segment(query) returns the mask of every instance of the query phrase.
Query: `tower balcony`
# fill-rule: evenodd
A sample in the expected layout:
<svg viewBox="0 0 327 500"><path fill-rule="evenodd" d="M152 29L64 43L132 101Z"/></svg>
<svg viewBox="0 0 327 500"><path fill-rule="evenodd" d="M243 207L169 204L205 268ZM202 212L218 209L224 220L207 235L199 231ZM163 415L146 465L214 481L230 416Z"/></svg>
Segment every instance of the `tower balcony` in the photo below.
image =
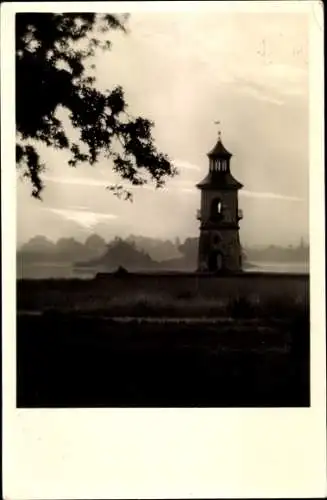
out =
<svg viewBox="0 0 327 500"><path fill-rule="evenodd" d="M238 213L237 214L238 220L243 219L243 211L242 209L238 209Z"/></svg>

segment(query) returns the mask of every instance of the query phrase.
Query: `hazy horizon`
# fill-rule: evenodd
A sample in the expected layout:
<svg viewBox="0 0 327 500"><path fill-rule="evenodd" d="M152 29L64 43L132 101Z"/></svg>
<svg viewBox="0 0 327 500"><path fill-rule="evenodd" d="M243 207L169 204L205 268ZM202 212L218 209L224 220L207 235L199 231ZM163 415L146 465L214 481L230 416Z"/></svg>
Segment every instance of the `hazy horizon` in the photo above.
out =
<svg viewBox="0 0 327 500"><path fill-rule="evenodd" d="M200 204L200 194L195 185L206 175L208 168L207 153L217 141L217 128L213 122L220 119L224 146L232 152L231 172L245 187L240 192L239 203L245 215L239 226L242 245L297 245L302 237L308 241L308 174L309 170L308 141L308 30L306 14L184 13L149 13L133 12L129 21L130 35L112 34L112 51L97 55L97 84L102 88L111 88L117 84L123 85L131 114L144 116L155 121L154 135L159 149L168 155L180 170L180 175L168 181L165 189L157 191L149 186L133 189L134 203L117 199L104 187L116 180L108 162L102 160L94 167L84 166L74 169L67 166L68 154L39 147L47 167L44 179L46 185L41 202L32 198L30 183L17 181L17 239L19 245L40 233L53 240L63 237L73 237L82 241L95 232L106 239L134 234L172 240L198 236L199 224L195 216Z"/></svg>
<svg viewBox="0 0 327 500"><path fill-rule="evenodd" d="M93 236L98 236L104 240L108 244L112 243L117 238L126 241L126 240L136 238L134 239L142 238L147 239L158 242L163 242L168 241L175 245L176 244L177 237L180 241L180 245L184 242L189 238L198 238L199 235L191 236L187 236L183 238L178 237L180 236L163 238L158 238L151 236L147 236L140 234L134 234L132 233L125 236L113 235L112 237L106 238L102 236L95 232L91 232L86 234L77 236L77 237L71 235L61 236L57 238L53 238L49 237L44 234L40 233L34 235L30 238L26 240L21 242L17 242L17 248L18 250L23 246L31 241L36 238L46 238L46 240L54 244L58 243L62 239L73 239L80 243L85 244L88 239ZM303 237L298 241L293 244L295 245L277 245L276 243L266 244L255 243L248 245L244 245L250 248L268 248L270 245L282 248L287 248L291 247L296 248L302 245L302 244L307 247L309 246L309 241Z"/></svg>

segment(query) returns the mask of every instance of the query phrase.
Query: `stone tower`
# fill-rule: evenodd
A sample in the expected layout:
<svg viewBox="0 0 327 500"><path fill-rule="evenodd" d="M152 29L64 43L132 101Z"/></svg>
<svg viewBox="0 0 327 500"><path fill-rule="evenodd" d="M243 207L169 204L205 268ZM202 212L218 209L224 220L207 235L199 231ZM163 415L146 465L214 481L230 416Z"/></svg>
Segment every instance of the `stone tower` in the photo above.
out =
<svg viewBox="0 0 327 500"><path fill-rule="evenodd" d="M238 207L238 191L244 186L232 176L230 169L230 160L232 156L223 146L219 131L218 140L214 148L208 153L209 163L209 173L197 186L201 191L201 207L197 214L197 218L200 222L200 233L198 255L198 271L218 273L240 272L242 268L242 255L239 234L239 222L242 217L242 212Z"/></svg>

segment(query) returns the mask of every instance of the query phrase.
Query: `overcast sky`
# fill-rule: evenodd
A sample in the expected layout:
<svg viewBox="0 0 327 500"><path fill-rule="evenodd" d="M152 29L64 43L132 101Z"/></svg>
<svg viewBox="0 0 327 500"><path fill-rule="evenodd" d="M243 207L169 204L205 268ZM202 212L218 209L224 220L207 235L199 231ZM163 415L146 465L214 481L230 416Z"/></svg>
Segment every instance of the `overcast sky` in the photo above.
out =
<svg viewBox="0 0 327 500"><path fill-rule="evenodd" d="M232 174L245 186L240 193L240 205L244 213L240 234L243 244L297 244L302 236L308 239L308 47L306 14L179 13L149 13L133 12L129 20L130 35L114 34L112 51L100 54L96 59L98 85L105 89L117 84L123 85L131 114L140 114L155 121L154 134L158 148L169 155L181 172L160 191L145 187L133 189L134 203L119 200L104 188L114 180L108 161L93 167L85 166L74 169L67 166L67 156L64 152L42 151L47 167L43 203L31 198L29 184L19 181L17 187L18 243L22 242L40 233L52 239L70 236L82 239L95 232L108 239L115 235L139 234L165 238L196 236L199 232L195 214L200 202L200 194L194 185L204 177L208 169L207 153L215 144L218 135L214 120L220 120L224 145L233 155L231 166Z"/></svg>

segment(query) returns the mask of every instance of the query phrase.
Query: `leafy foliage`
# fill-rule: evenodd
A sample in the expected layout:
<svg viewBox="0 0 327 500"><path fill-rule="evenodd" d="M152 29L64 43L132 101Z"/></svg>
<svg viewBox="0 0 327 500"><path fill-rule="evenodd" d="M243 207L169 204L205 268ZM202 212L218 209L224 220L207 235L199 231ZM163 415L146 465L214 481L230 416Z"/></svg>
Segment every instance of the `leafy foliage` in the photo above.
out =
<svg viewBox="0 0 327 500"><path fill-rule="evenodd" d="M153 122L141 117L133 117L128 114L123 88L119 86L104 92L97 90L92 72L96 68L90 63L97 49L107 50L111 48L111 44L104 34L112 30L118 30L127 33L126 23L129 16L103 15L88 13L18 13L16 17L16 130L17 134L16 157L17 166L23 169L23 176L28 178L32 184L32 195L38 199L43 188L41 173L46 169L35 146L42 143L49 147L70 151L69 165L74 167L82 163L95 164L102 155L111 162L114 170L124 180L134 185L142 185L152 180L156 187L163 187L166 177L173 177L177 172L170 162L167 156L157 151L152 135ZM68 110L70 125L79 132L79 141L75 142L70 139L58 114L60 107ZM131 199L131 194L120 185L108 186L116 195Z"/></svg>

